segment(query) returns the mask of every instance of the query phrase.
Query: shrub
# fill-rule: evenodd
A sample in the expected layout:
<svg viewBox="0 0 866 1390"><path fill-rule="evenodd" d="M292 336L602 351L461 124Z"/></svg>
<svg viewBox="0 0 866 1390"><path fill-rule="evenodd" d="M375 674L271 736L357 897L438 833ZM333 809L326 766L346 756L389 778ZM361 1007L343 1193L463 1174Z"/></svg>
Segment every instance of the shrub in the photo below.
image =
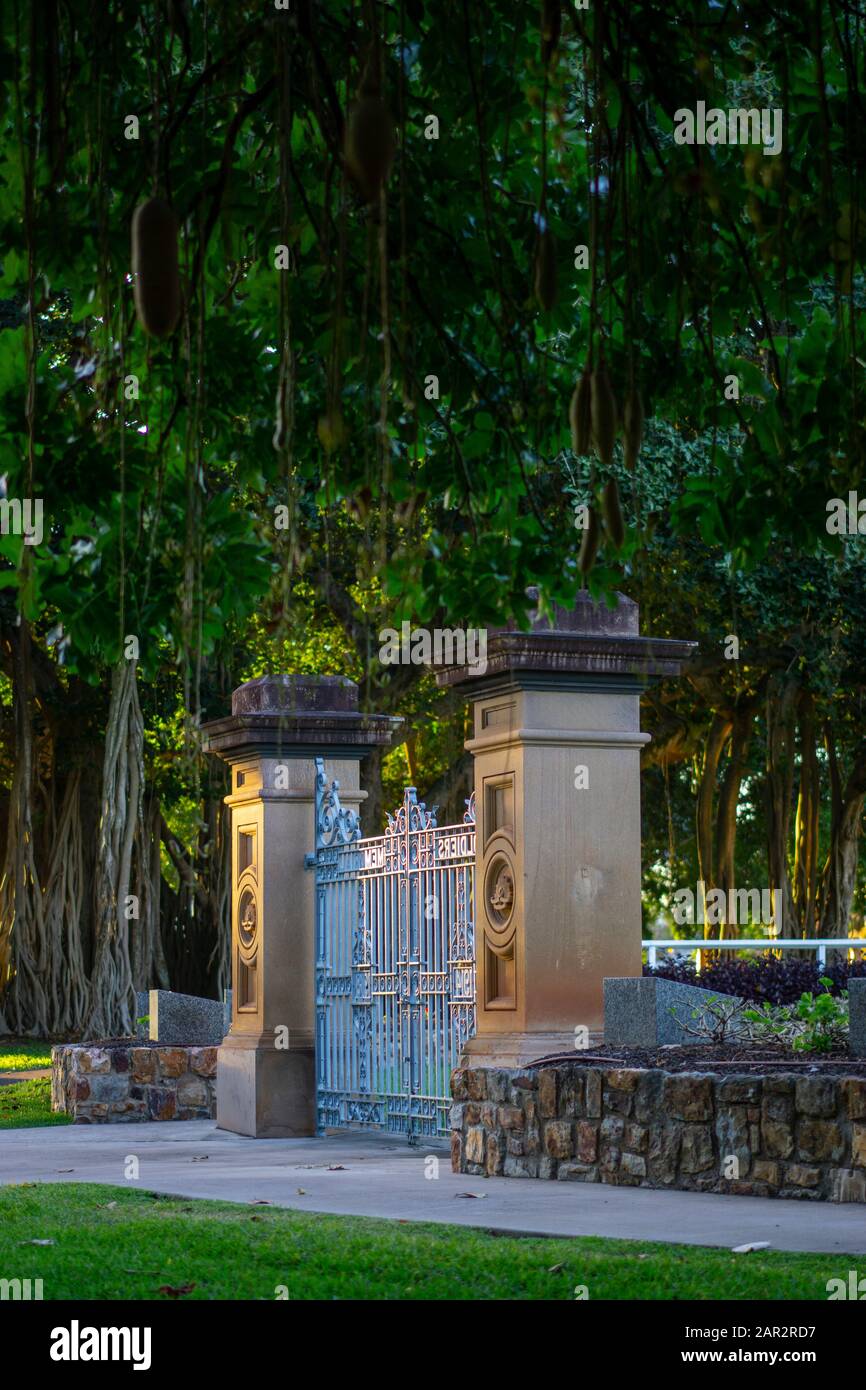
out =
<svg viewBox="0 0 866 1390"><path fill-rule="evenodd" d="M850 978L866 977L866 958L862 955L853 963L842 961L831 966L820 967L814 958L792 958L787 951L781 959L768 954L756 954L754 959L735 958L732 952L726 951L718 954L697 974L693 961L663 961L653 969L645 965L643 973L709 989L721 994L733 994L757 1003L796 1004L805 993L815 995L823 992L822 979L829 979L828 992L836 997L846 991Z"/></svg>
<svg viewBox="0 0 866 1390"><path fill-rule="evenodd" d="M764 1002L758 1008L745 1010L744 1017L749 1026L752 1040L762 1042L776 1042L791 1046L795 1051L826 1052L843 1045L848 1040L848 1001L847 992L835 997L829 992L832 981L829 977L821 977L822 992L817 995L805 992L795 1005L775 1005Z"/></svg>

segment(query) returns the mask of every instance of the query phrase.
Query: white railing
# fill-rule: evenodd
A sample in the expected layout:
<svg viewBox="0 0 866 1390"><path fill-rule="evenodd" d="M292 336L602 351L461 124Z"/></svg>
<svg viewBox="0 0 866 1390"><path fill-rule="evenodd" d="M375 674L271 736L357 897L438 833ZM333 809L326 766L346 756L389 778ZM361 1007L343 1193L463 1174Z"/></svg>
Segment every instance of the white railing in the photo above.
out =
<svg viewBox="0 0 866 1390"><path fill-rule="evenodd" d="M817 963L823 968L826 964L827 949L866 951L866 938L809 938L708 939L695 938L691 939L650 939L642 941L642 947L647 953L647 965L652 968L657 964L658 951L689 953L698 952L697 968L700 969L700 955L702 951L721 950L813 950L817 952Z"/></svg>

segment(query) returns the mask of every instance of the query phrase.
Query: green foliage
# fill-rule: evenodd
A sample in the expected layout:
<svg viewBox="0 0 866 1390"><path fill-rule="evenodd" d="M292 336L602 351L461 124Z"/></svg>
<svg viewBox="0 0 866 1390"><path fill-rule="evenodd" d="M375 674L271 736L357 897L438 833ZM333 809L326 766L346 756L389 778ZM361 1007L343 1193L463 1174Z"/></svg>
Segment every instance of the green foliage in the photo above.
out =
<svg viewBox="0 0 866 1390"><path fill-rule="evenodd" d="M0 168L1 292L18 312L0 336L3 466L15 488L27 455L25 306L32 278L22 206L32 180L34 282L38 291L35 478L51 518L51 540L19 591L28 616L59 609L70 640L66 660L112 659L123 624L143 637L183 639L178 560L190 501L201 531L201 641L208 652L228 619L250 613L289 551L270 524L275 503L291 502L294 553L310 555L340 528L333 511L366 489L372 517L360 529L387 532L386 545L365 546L349 531L362 576L376 572L398 614L428 619L441 610L479 623L522 611L528 582L566 602L577 587L576 540L554 462L569 452L568 395L588 352L603 340L619 398L634 370L652 415L674 421L685 439L712 432L700 473L664 497L676 527L746 565L767 554L775 535L805 537L808 549L839 550L824 529L824 500L860 476L864 444L859 385L862 222L850 112L859 100L857 70L829 13L807 28L797 7L697 5L689 20L639 0L624 15L571 11L548 73L539 65L537 9L500 3L481 16L456 4L387 13L382 40L384 91L401 136L383 231L389 274L390 377L385 384L386 436L381 437L381 323L374 308L380 274L365 206L343 172L340 136L370 41L347 0L295 15L216 5L186 4L183 24L157 22L153 5L108 6L93 34L93 10L76 0L44 36L17 31L11 10L3 36L8 151ZM133 208L151 189L154 176L180 217L188 315L174 342L148 345L132 321L128 231ZM755 147L675 145L672 105L778 105L784 114L784 152L773 159ZM270 443L283 331L281 279L288 282L295 382L291 461ZM534 249L542 217L555 237L560 295L552 311L540 315L532 292ZM25 74L47 62L77 95L56 111L41 92L34 111ZM630 551L604 555L593 588L610 587ZM320 421L329 410L341 419L333 450L322 446ZM395 525L395 507L424 496L416 523ZM741 400L726 403L720 387L727 372L740 376ZM592 270L574 270L574 244L591 246ZM603 479L581 467L583 487L598 498ZM276 246L289 247L291 271L274 269ZM127 114L139 114L140 139L125 139ZM438 402L423 391L429 373L441 379ZM424 138L427 113L439 119L439 139ZM137 401L123 395L130 372L141 382Z"/></svg>
<svg viewBox="0 0 866 1390"><path fill-rule="evenodd" d="M343 129L370 52L369 11L346 0L279 10L247 3L68 2L37 23L12 5L0 20L0 471L9 494L44 499L46 542L0 536L0 619L11 626L23 612L66 691L78 677L102 687L128 633L139 637L149 777L184 843L194 839L202 799L223 789L176 749L193 742L200 717L225 713L231 686L271 669L346 673L360 682L363 705L407 714L419 782L436 783L460 753L449 741L458 715L425 683L382 671L375 658L377 629L399 620L467 626L525 617L525 587L569 605L580 584L574 510L617 478L627 525L622 548L604 542L588 583L597 596L621 587L640 602L645 631L700 640L703 657L736 631L748 657L706 687L648 703L649 726L666 735L668 717L688 730L680 766L647 768L647 913L665 912L668 885L697 879L691 819L699 740L711 709L762 699L774 671L794 671L816 697L816 728L831 727L843 771L858 742L866 683L863 538L827 535L826 501L860 485L864 463L862 121L862 13L698 0L687 16L649 0L565 11L560 43L546 68L539 57L538 5L494 0L482 10L457 0L376 7L384 94L398 129L398 153L382 207L368 208L343 165ZM184 313L173 339L148 342L134 316L129 237L134 207L157 191L179 217ZM572 455L567 406L578 374L603 351L620 404L632 378L642 389L648 424L637 470ZM783 150L674 143L674 111L700 102L783 111ZM765 729L756 730L740 795L738 863L745 881L764 883ZM533 292L535 249L542 229L553 235L559 294L542 313ZM291 376L291 418L275 448L275 403ZM400 749L386 765L388 803L410 770ZM826 796L819 826L824 844L834 818ZM576 269L574 247L586 245L591 267ZM739 378L739 400L724 396L728 375ZM835 769L818 753L825 790Z"/></svg>
<svg viewBox="0 0 866 1390"><path fill-rule="evenodd" d="M849 1017L848 992L843 990L837 997L830 993L833 981L826 977L821 977L823 992L817 995L805 991L794 1005L775 1005L764 1003L746 1012L744 1017L750 1025L751 1036L757 1041L774 1041L803 1052L829 1052L846 1044L848 1039Z"/></svg>

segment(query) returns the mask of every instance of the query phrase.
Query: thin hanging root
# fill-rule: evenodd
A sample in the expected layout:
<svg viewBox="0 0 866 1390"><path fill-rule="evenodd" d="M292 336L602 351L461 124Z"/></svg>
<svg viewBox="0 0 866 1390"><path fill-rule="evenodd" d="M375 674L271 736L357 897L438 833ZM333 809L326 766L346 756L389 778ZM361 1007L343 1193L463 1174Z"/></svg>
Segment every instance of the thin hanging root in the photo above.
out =
<svg viewBox="0 0 866 1390"><path fill-rule="evenodd" d="M643 404L640 391L633 385L627 394L624 410L623 429L624 455L626 466L631 470L635 469L643 437L644 421Z"/></svg>

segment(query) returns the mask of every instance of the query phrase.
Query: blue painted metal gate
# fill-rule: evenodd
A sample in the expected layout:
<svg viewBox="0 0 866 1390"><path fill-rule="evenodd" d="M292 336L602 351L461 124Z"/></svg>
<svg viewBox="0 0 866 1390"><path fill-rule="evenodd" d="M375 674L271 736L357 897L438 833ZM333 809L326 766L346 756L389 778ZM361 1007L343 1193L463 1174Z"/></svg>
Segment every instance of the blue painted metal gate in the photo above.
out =
<svg viewBox="0 0 866 1390"><path fill-rule="evenodd" d="M414 787L405 789L403 805L389 819L385 835L361 839L357 814L340 806L338 782L327 783L322 759L316 759L316 849L306 860L316 874L316 1008L317 1104L319 1129L362 1126L406 1134L409 1140L448 1133L449 1079L464 1044L475 1031L475 963L473 901L475 849L474 797L469 801L463 824L437 827L435 812L418 803Z"/></svg>

